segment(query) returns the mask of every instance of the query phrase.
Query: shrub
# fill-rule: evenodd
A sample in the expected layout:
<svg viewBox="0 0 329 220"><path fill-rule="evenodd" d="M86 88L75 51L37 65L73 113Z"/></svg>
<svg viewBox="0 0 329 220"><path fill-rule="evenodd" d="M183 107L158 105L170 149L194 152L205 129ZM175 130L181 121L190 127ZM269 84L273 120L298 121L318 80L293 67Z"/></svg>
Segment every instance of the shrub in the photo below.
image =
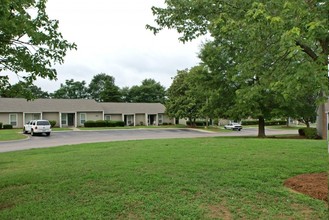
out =
<svg viewBox="0 0 329 220"><path fill-rule="evenodd" d="M258 124L258 120L245 120L240 122L242 123L240 124L245 125L257 125Z"/></svg>
<svg viewBox="0 0 329 220"><path fill-rule="evenodd" d="M279 125L285 125L288 123L284 120L266 120L265 123L266 126ZM258 120L244 120L240 123L243 125L258 125Z"/></svg>
<svg viewBox="0 0 329 220"><path fill-rule="evenodd" d="M163 123L161 124L165 126L169 124L167 122L163 122Z"/></svg>
<svg viewBox="0 0 329 220"><path fill-rule="evenodd" d="M0 122L0 129L2 129L3 124L4 123Z"/></svg>
<svg viewBox="0 0 329 220"><path fill-rule="evenodd" d="M300 128L299 127L298 132L300 136L305 136L305 133L304 128Z"/></svg>
<svg viewBox="0 0 329 220"><path fill-rule="evenodd" d="M96 127L107 127L107 122L104 120L98 120L94 123L96 123Z"/></svg>
<svg viewBox="0 0 329 220"><path fill-rule="evenodd" d="M196 121L192 123L189 121L188 122L187 120L186 125L191 126L193 125L198 126L206 126L206 121Z"/></svg>
<svg viewBox="0 0 329 220"><path fill-rule="evenodd" d="M103 120L99 120L95 121L89 120L84 123L84 127L123 127L125 125L124 121L115 121Z"/></svg>
<svg viewBox="0 0 329 220"><path fill-rule="evenodd" d="M305 137L308 139L318 139L319 137L317 133L317 129L315 128L304 128Z"/></svg>
<svg viewBox="0 0 329 220"><path fill-rule="evenodd" d="M88 120L88 122L87 120L84 124L84 127L96 127L96 125L95 121Z"/></svg>
<svg viewBox="0 0 329 220"><path fill-rule="evenodd" d="M5 124L4 126L3 124L3 129L12 129L14 127L10 124Z"/></svg>
<svg viewBox="0 0 329 220"><path fill-rule="evenodd" d="M125 126L125 122L123 121L113 121L115 126L113 127L124 127Z"/></svg>
<svg viewBox="0 0 329 220"><path fill-rule="evenodd" d="M56 124L57 122L54 120L50 120L49 122L51 126L52 129Z"/></svg>

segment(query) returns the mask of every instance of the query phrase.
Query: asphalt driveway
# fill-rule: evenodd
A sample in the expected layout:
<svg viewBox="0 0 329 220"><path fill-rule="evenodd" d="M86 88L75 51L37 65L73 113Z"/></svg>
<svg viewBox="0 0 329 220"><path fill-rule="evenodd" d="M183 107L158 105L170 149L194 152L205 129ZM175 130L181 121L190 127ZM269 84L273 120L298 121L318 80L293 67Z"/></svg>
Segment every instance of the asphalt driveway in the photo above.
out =
<svg viewBox="0 0 329 220"><path fill-rule="evenodd" d="M140 129L118 130L85 131L52 132L50 136L33 136L27 135L27 139L16 141L0 142L0 152L5 152L29 149L38 148L52 147L64 145L68 145L86 143L104 142L117 141L132 140L155 139L182 138L212 137L219 136L257 136L257 129L253 128L248 128L241 131L225 132L217 133L194 129ZM266 130L267 135L280 134L297 134L297 131L293 130Z"/></svg>

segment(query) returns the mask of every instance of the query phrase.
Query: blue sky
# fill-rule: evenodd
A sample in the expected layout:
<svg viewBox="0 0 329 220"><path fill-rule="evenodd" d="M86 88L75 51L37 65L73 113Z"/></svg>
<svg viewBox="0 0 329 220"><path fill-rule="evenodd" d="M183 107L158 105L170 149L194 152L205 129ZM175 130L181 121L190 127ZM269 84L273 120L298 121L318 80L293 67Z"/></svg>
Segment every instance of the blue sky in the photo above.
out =
<svg viewBox="0 0 329 220"><path fill-rule="evenodd" d="M200 39L184 44L178 41L178 33L174 30L166 30L155 36L151 31L145 29L145 24L153 24L154 17L151 12L152 5L161 6L164 1L138 0L95 0L91 1L83 0L48 0L47 7L47 12L50 18L59 20L60 24L60 29L65 39L74 42L78 45L78 50L69 52L65 59L65 63L60 66L55 66L58 73L58 79L55 83L47 80L38 80L36 84L46 91L53 91L59 88L60 83L64 83L66 79L73 79L77 81L85 80L88 84L93 76L99 73L106 73L115 77L116 83L119 87L137 85L145 78L152 78L159 82L166 87L169 87L177 71L197 65L200 61L197 56L202 40Z"/></svg>

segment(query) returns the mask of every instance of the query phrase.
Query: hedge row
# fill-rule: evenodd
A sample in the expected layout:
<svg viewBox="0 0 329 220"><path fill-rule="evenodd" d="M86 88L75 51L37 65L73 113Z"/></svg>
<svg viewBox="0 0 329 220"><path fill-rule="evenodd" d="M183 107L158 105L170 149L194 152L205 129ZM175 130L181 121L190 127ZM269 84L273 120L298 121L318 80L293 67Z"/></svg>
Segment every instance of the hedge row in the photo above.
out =
<svg viewBox="0 0 329 220"><path fill-rule="evenodd" d="M206 121L197 121L190 123L192 122L188 121L186 123L187 126L195 125L196 126L206 126Z"/></svg>
<svg viewBox="0 0 329 220"><path fill-rule="evenodd" d="M271 120L269 121L265 121L265 125L267 126L278 125L286 125L287 123L287 121L285 120ZM258 120L244 120L240 123L243 125L258 125Z"/></svg>
<svg viewBox="0 0 329 220"><path fill-rule="evenodd" d="M10 124L3 124L1 121L0 124L0 129L11 129L14 127Z"/></svg>
<svg viewBox="0 0 329 220"><path fill-rule="evenodd" d="M320 138L318 134L317 135L317 130L316 128L312 128L306 127L307 128L302 128L298 129L298 132L300 136L304 136L308 139L318 139Z"/></svg>
<svg viewBox="0 0 329 220"><path fill-rule="evenodd" d="M3 129L13 129L13 126L10 124L4 124L3 127Z"/></svg>
<svg viewBox="0 0 329 220"><path fill-rule="evenodd" d="M124 121L117 121L101 120L93 121L89 120L84 123L84 127L124 127L125 124Z"/></svg>

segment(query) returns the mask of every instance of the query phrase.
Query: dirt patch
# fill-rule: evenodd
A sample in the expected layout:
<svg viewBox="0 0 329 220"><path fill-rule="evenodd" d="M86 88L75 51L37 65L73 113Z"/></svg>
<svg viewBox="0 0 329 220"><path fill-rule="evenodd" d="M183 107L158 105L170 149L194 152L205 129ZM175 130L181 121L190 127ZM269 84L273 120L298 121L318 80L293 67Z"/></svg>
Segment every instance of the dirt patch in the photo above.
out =
<svg viewBox="0 0 329 220"><path fill-rule="evenodd" d="M233 219L232 215L229 209L223 204L218 204L216 205L210 205L207 207L208 211L209 212L207 217L210 218L220 219L227 220Z"/></svg>
<svg viewBox="0 0 329 220"><path fill-rule="evenodd" d="M288 179L284 182L284 186L285 186L293 190L310 196L317 199L322 200L328 203L328 174L326 173L315 173L311 174L304 174L293 177Z"/></svg>

